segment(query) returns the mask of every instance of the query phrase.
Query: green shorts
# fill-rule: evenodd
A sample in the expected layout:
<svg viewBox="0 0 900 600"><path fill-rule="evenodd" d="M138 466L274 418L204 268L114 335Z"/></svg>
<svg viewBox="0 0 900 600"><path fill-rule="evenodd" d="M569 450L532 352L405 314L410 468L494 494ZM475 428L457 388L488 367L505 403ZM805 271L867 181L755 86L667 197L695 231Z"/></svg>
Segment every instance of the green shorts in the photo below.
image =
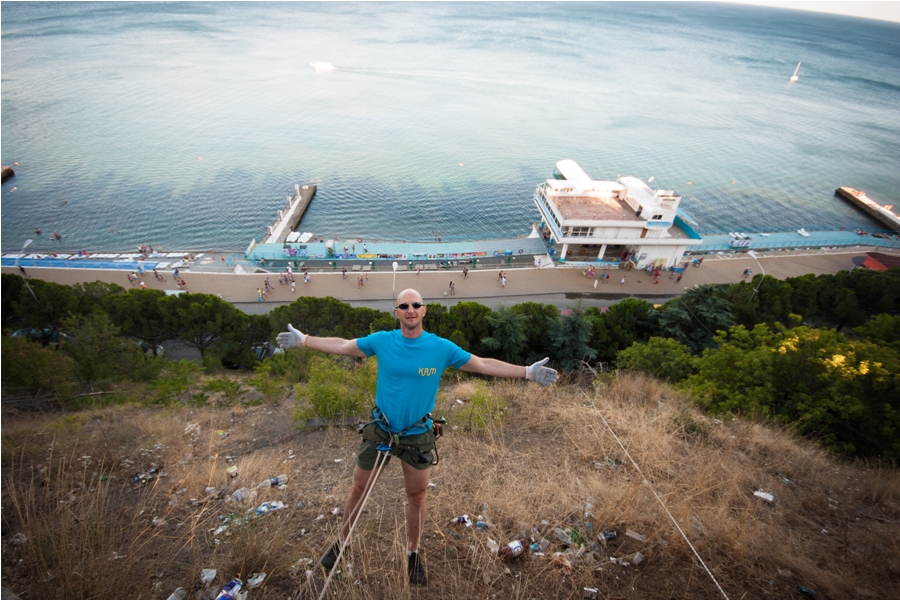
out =
<svg viewBox="0 0 900 600"><path fill-rule="evenodd" d="M433 464L436 437L432 430L419 434L399 437L399 446L392 449L385 462L389 462L391 456L397 456L402 461L420 470L428 469ZM366 424L362 431L363 439L358 449L357 464L361 469L369 471L374 468L378 452L376 447L380 442L390 443L392 437L380 427L376 422Z"/></svg>

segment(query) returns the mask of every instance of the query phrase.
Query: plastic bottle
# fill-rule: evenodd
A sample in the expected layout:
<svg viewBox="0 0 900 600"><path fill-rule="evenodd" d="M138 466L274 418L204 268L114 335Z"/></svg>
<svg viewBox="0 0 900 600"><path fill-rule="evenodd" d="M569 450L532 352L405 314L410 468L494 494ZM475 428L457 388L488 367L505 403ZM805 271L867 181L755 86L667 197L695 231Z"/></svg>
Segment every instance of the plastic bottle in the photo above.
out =
<svg viewBox="0 0 900 600"><path fill-rule="evenodd" d="M508 561L524 554L525 550L529 544L529 539L521 538L510 542L505 546L500 548L498 554L502 560Z"/></svg>
<svg viewBox="0 0 900 600"><path fill-rule="evenodd" d="M277 487L284 484L288 481L288 477L286 474L282 474L272 479L267 479L263 481L259 484L258 488L262 488Z"/></svg>
<svg viewBox="0 0 900 600"><path fill-rule="evenodd" d="M233 600L243 587L243 582L237 577L224 586L223 589L216 598L216 600Z"/></svg>
<svg viewBox="0 0 900 600"><path fill-rule="evenodd" d="M168 598L167 600L185 600L187 596L187 591L180 587L178 587Z"/></svg>

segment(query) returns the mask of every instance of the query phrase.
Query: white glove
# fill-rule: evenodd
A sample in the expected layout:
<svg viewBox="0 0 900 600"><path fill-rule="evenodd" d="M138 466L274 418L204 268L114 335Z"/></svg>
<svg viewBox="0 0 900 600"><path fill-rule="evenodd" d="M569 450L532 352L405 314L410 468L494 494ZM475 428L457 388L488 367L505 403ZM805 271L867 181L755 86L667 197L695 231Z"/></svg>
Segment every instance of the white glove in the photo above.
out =
<svg viewBox="0 0 900 600"><path fill-rule="evenodd" d="M557 380L557 371L551 368L542 366L549 361L548 357L527 367L526 368L526 379L545 386L550 386Z"/></svg>
<svg viewBox="0 0 900 600"><path fill-rule="evenodd" d="M288 324L288 331L286 332L279 333L276 338L276 342L278 346L285 349L301 347L305 346L305 343L307 335L302 333L290 324Z"/></svg>

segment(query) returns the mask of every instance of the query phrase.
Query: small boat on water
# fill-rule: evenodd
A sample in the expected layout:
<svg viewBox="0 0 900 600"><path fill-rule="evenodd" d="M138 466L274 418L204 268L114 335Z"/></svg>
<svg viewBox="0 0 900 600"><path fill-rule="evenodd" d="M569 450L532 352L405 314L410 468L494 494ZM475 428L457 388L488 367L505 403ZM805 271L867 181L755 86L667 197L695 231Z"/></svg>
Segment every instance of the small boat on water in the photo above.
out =
<svg viewBox="0 0 900 600"><path fill-rule="evenodd" d="M799 78L798 73L800 66L802 63L802 61L800 61L795 69L794 74L790 77L790 81L793 82L797 81Z"/></svg>

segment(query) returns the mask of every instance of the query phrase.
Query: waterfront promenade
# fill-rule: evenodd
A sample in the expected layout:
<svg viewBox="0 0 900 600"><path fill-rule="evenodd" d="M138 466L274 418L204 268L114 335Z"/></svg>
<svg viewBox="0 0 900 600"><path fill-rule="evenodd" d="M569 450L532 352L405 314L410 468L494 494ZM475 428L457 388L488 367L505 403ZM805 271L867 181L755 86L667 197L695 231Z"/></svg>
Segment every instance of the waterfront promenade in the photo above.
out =
<svg viewBox="0 0 900 600"><path fill-rule="evenodd" d="M831 274L853 268L852 259L873 250L900 256L900 250L858 247L854 248L820 249L759 253L756 259L744 253L707 255L700 267L688 266L680 283L664 272L658 284L654 284L652 276L644 271L610 270L607 284L584 276L582 269L545 266L539 269L521 266L502 270L508 275L505 288L499 281L499 266L471 269L465 280L460 267L416 272L398 271L395 275L388 267L372 272L349 270L345 279L340 270L310 270L310 284L304 284L302 271L294 271L295 292L287 285L278 285L278 274L213 272L196 265L193 270L180 270L189 292L214 294L248 312L263 313L278 305L289 303L302 296L333 297L354 305L389 311L394 293L409 287L418 289L427 303L454 304L461 301L476 301L493 307L531 301L554 304L561 307L572 306L582 297L585 306L607 306L626 297L638 297L659 303L695 285L739 282L746 268L781 279L807 274ZM100 280L131 288L126 271L107 269L70 269L29 267L28 277L69 285ZM151 271L141 278L149 289L177 290L171 271L162 271L167 282L156 281ZM274 288L263 302L257 302L257 288L263 288L267 276ZM17 273L15 267L2 267L3 273ZM451 280L455 286L455 295L448 294ZM359 276L364 277L364 285L358 286Z"/></svg>

